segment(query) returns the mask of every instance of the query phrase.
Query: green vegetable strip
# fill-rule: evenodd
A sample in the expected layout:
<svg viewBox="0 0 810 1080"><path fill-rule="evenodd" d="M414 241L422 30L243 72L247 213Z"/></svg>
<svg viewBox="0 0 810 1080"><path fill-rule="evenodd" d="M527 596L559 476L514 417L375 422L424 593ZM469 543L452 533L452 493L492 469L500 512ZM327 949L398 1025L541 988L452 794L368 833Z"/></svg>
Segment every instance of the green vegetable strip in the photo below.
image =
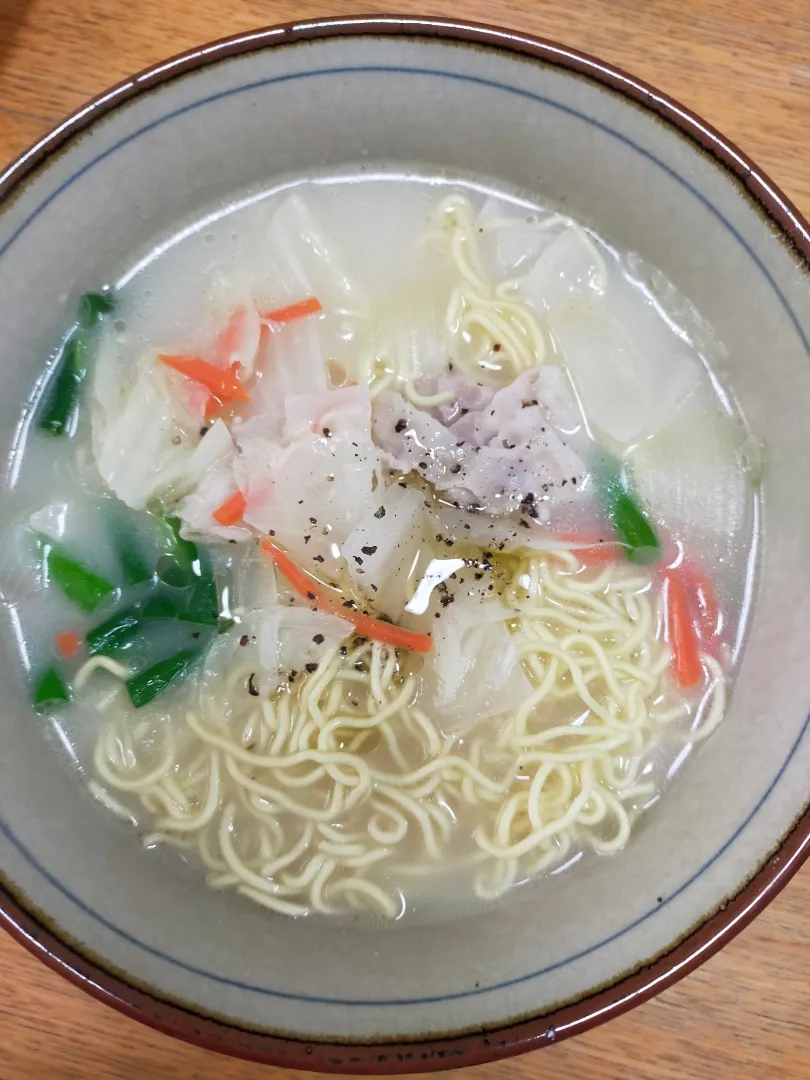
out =
<svg viewBox="0 0 810 1080"><path fill-rule="evenodd" d="M174 600L167 597L156 596L147 601L143 609L142 614L144 619L157 620L166 620L179 619L183 611L183 606L179 604Z"/></svg>
<svg viewBox="0 0 810 1080"><path fill-rule="evenodd" d="M195 570L199 571L193 580L191 592L185 612L179 616L184 621L211 626L217 626L219 615L219 597L210 560L203 551L195 565Z"/></svg>
<svg viewBox="0 0 810 1080"><path fill-rule="evenodd" d="M617 536L626 546L627 557L630 561L643 564L654 561L660 554L660 541L648 518L630 491L617 462L611 460L596 468L595 475L601 490L602 500Z"/></svg>
<svg viewBox="0 0 810 1080"><path fill-rule="evenodd" d="M126 683L128 694L134 707L139 708L149 703L171 686L184 678L189 668L201 655L200 650L184 650L129 678Z"/></svg>
<svg viewBox="0 0 810 1080"><path fill-rule="evenodd" d="M74 333L65 344L56 371L51 380L43 410L38 422L40 429L51 434L60 436L69 431L77 408L80 391L87 371L87 346L82 336Z"/></svg>
<svg viewBox="0 0 810 1080"><path fill-rule="evenodd" d="M88 632L86 639L87 652L91 655L100 654L114 656L123 651L136 637L141 626L141 619L136 611L128 610L114 615L98 626Z"/></svg>
<svg viewBox="0 0 810 1080"><path fill-rule="evenodd" d="M82 326L89 328L102 321L105 316L110 314L116 309L117 298L114 292L107 290L100 292L91 292L83 295L79 304L79 318Z"/></svg>
<svg viewBox="0 0 810 1080"><path fill-rule="evenodd" d="M119 545L119 560L125 583L130 587L150 580L153 575L137 548L125 540L120 540Z"/></svg>
<svg viewBox="0 0 810 1080"><path fill-rule="evenodd" d="M33 701L34 708L40 713L46 711L50 705L69 702L71 698L69 689L64 679L56 668L51 667L45 671L35 686Z"/></svg>
<svg viewBox="0 0 810 1080"><path fill-rule="evenodd" d="M168 517L159 520L158 539L160 548L163 553L158 561L157 572L160 579L170 586L181 588L191 585L194 575L194 565L198 559L198 553L196 545L180 536L181 520L176 517Z"/></svg>
<svg viewBox="0 0 810 1080"><path fill-rule="evenodd" d="M94 612L103 600L115 592L115 586L104 578L88 569L46 537L40 536L38 540L43 555L43 568L47 578L61 589L67 598L78 607L89 613Z"/></svg>

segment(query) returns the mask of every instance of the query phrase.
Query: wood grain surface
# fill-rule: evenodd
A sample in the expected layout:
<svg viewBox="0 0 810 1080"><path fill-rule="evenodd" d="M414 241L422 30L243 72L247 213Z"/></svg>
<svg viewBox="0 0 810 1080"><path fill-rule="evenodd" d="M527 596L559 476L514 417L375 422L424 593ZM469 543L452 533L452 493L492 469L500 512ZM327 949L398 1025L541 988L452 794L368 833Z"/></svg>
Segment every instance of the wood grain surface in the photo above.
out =
<svg viewBox="0 0 810 1080"><path fill-rule="evenodd" d="M0 167L92 95L138 69L206 40L285 20L396 9L492 22L553 38L619 64L681 100L739 143L810 217L810 0L488 0L391 0L387 3L322 0L0 0ZM736 942L672 991L605 1027L547 1051L476 1069L476 1080L510 1076L536 1080L805 1080L810 1076L810 866ZM71 987L4 936L0 937L0 1080L275 1080L282 1072L230 1060L173 1041L126 1019Z"/></svg>

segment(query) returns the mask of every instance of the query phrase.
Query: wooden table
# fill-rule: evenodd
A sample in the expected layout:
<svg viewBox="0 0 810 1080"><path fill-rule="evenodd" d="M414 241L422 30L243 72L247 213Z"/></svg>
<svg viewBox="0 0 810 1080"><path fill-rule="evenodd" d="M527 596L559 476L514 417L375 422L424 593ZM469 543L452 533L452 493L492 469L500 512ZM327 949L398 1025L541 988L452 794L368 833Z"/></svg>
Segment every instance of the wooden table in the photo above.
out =
<svg viewBox="0 0 810 1080"><path fill-rule="evenodd" d="M618 63L685 102L745 149L810 217L810 3L806 0L576 0L388 0L321 0L0 0L0 166L91 96L139 68L206 40L284 20L395 9L493 22L553 38ZM509 1075L548 1080L807 1080L810 1068L810 866L749 930L696 974L655 1001L586 1036L547 1051L479 1069L475 1080ZM9 939L0 936L0 1080L113 1080L247 1080L272 1077L272 1070L229 1060L173 1041L128 1020L90 999L44 968Z"/></svg>

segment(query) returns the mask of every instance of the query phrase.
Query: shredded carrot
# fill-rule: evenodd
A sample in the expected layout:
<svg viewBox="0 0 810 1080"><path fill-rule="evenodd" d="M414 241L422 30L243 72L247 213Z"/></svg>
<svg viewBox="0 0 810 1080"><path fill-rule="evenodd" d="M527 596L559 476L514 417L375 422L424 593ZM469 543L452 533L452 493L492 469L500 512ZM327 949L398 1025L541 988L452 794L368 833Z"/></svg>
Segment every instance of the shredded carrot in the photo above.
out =
<svg viewBox="0 0 810 1080"><path fill-rule="evenodd" d="M600 565L617 561L621 558L625 550L623 546L612 541L604 541L596 534L587 534L575 535L564 535L559 538L563 542L573 544L581 544L585 546L571 551L584 565Z"/></svg>
<svg viewBox="0 0 810 1080"><path fill-rule="evenodd" d="M162 354L159 358L161 362L188 378L204 386L220 404L236 400L250 401L249 395L242 386L238 376L238 363L224 369L215 367L198 357L190 356L171 356Z"/></svg>
<svg viewBox="0 0 810 1080"><path fill-rule="evenodd" d="M243 304L231 314L226 325L217 338L213 352L216 360L221 360L223 367L227 365L233 352L238 348L247 313L247 309Z"/></svg>
<svg viewBox="0 0 810 1080"><path fill-rule="evenodd" d="M237 491L223 502L212 514L213 519L222 526L230 526L235 524L241 520L246 506L246 499L244 495L241 491Z"/></svg>
<svg viewBox="0 0 810 1080"><path fill-rule="evenodd" d="M78 633L74 631L66 631L57 635L56 642L59 653L64 657L72 657L77 654L81 646L81 639Z"/></svg>
<svg viewBox="0 0 810 1080"><path fill-rule="evenodd" d="M323 307L317 298L311 297L260 316L265 320L279 325L283 325L296 320L321 311Z"/></svg>
<svg viewBox="0 0 810 1080"><path fill-rule="evenodd" d="M678 686L686 688L694 685L702 678L702 667L698 647L698 639L689 607L687 595L680 577L677 571L669 571L664 575L665 588L667 637L673 653L673 672Z"/></svg>
<svg viewBox="0 0 810 1080"><path fill-rule="evenodd" d="M719 620L719 607L715 591L711 583L705 576L698 567L691 563L684 563L681 568L684 578L697 602L696 618L701 636L706 639L711 638L717 632Z"/></svg>
<svg viewBox="0 0 810 1080"><path fill-rule="evenodd" d="M430 635L414 632L384 621L342 605L293 560L289 555L269 539L264 539L260 547L272 560L294 589L315 608L341 617L352 623L358 635L395 647L421 653L428 653L432 647L432 639Z"/></svg>

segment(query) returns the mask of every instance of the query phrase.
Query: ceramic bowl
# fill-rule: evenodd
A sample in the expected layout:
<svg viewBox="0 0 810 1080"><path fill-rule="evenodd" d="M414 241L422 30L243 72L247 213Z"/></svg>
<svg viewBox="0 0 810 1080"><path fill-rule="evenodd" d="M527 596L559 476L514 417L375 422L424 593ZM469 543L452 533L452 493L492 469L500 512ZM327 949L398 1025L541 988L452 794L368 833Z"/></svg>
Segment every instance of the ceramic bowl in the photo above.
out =
<svg viewBox="0 0 810 1080"><path fill-rule="evenodd" d="M0 176L0 440L3 459L72 295L100 280L157 235L225 196L285 173L364 162L433 167L482 175L559 200L621 247L641 252L699 306L729 350L720 373L766 447L761 548L748 640L725 723L688 764L620 856L590 859L577 869L520 891L499 907L448 922L378 928L281 919L202 887L198 876L142 850L125 825L99 810L56 745L31 716L5 648L0 769L0 853L2 922L44 960L127 1014L208 1048L282 1065L349 1072L408 1072L474 1063L547 1045L605 1020L669 985L730 939L783 885L808 852L810 621L809 499L810 309L808 228L785 198L742 154L691 113L626 74L562 47L494 29L392 18L343 20L266 30L202 48L126 81L69 119Z"/></svg>

